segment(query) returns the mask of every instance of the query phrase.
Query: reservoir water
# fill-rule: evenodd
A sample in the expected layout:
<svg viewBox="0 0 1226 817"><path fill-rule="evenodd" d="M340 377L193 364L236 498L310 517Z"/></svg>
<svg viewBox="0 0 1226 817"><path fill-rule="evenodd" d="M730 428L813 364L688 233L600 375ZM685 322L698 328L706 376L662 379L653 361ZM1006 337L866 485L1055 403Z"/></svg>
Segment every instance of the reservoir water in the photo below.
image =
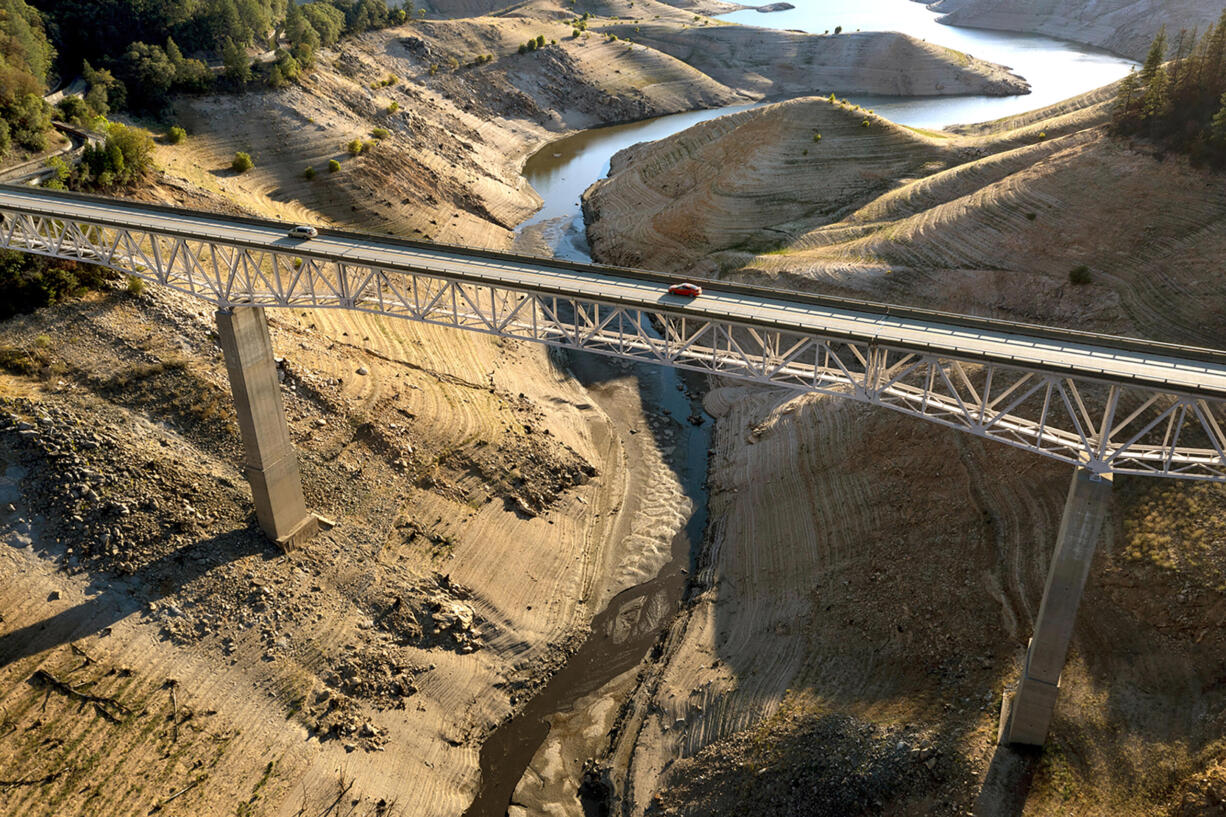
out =
<svg viewBox="0 0 1226 817"><path fill-rule="evenodd" d="M1135 63L1131 60L1097 49L1043 36L947 26L938 22L939 16L913 0L797 0L795 9L771 13L743 10L719 18L740 24L781 29L794 29L820 34L841 25L844 32L894 30L1005 66L1029 81L1033 90L1029 95L1006 97L965 96L913 98L881 97L850 97L855 101L894 121L916 127L933 128L987 121L1040 108L1110 83L1123 77Z"/></svg>

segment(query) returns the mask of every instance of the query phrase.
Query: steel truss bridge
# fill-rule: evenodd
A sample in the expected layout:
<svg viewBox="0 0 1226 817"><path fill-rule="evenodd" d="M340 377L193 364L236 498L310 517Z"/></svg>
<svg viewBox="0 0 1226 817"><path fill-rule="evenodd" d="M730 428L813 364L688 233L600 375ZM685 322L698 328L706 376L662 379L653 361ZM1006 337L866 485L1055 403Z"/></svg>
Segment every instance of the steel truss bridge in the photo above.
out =
<svg viewBox="0 0 1226 817"><path fill-rule="evenodd" d="M640 271L571 263L329 230L308 241L291 239L282 223L26 188L0 187L0 247L105 266L211 302L220 309L244 306L348 309L695 370L807 392L825 393L869 403L1086 468L1095 475L1132 474L1226 482L1226 353L703 280L704 294L693 301L665 294L672 277Z"/></svg>

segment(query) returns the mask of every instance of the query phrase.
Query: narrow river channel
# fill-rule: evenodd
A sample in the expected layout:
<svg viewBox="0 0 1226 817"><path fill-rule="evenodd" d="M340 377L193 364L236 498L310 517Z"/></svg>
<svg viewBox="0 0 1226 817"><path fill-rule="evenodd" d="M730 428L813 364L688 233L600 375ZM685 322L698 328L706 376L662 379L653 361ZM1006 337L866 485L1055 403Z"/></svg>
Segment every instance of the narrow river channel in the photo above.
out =
<svg viewBox="0 0 1226 817"><path fill-rule="evenodd" d="M619 594L593 621L593 633L571 660L520 713L496 730L481 751L482 790L464 817L504 817L515 787L549 732L547 717L565 710L641 661L671 616L653 616L654 629L636 630L629 639L612 639L612 621L633 603L649 597L655 607L675 611L686 587L685 572L700 545L706 522L706 453L710 443L710 419L696 427L679 421L690 415L701 416L702 378L643 364L626 367L592 355L570 354L569 366L600 402L601 384L614 378L636 377L644 406L659 410L680 434L672 460L678 476L697 509L673 540L672 560L655 579ZM1031 82L1032 94L1014 97L850 97L854 101L902 124L926 128L984 121L1033 110L1105 85L1126 75L1135 62L1103 51L1047 37L942 26L925 6L912 0L797 0L798 9L764 14L751 9L724 15L723 19L741 24L822 33L841 25L844 31L897 30L1008 66ZM579 198L588 187L608 174L612 155L633 144L664 138L700 122L754 106L744 106L689 112L579 133L547 145L525 163L524 176L545 201L541 210L518 227L521 236L529 231L558 257L576 261L590 261Z"/></svg>

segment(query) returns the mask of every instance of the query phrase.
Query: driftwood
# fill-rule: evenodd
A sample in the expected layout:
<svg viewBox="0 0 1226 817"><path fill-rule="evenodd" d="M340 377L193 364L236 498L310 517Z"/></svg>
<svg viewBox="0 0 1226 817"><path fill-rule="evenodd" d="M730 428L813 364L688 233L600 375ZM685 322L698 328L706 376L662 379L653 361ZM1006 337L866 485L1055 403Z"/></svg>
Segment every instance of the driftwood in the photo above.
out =
<svg viewBox="0 0 1226 817"><path fill-rule="evenodd" d="M344 798L353 787L356 781L356 776L350 779L346 785L343 771L340 773L338 785L339 792L336 798L318 817L326 817L334 811L341 803Z"/></svg>
<svg viewBox="0 0 1226 817"><path fill-rule="evenodd" d="M83 691L56 678L45 670L39 669L31 676L30 682L43 685L50 689L83 702L93 704L98 713L114 723L118 723L121 719L105 708L112 707L125 716L130 713L129 709L117 700L108 697L95 695Z"/></svg>
<svg viewBox="0 0 1226 817"><path fill-rule="evenodd" d="M204 773L182 789L172 794L164 800L154 806L149 813L151 814L155 813L174 800L190 791L207 779L208 775Z"/></svg>
<svg viewBox="0 0 1226 817"><path fill-rule="evenodd" d="M169 679L165 685L169 688L172 705L172 742L177 743L179 723L177 701L177 680L173 679Z"/></svg>
<svg viewBox="0 0 1226 817"><path fill-rule="evenodd" d="M72 673L96 663L96 659L91 656L83 649L75 644L70 644L71 651L76 655L82 659L82 663L76 667L67 672Z"/></svg>

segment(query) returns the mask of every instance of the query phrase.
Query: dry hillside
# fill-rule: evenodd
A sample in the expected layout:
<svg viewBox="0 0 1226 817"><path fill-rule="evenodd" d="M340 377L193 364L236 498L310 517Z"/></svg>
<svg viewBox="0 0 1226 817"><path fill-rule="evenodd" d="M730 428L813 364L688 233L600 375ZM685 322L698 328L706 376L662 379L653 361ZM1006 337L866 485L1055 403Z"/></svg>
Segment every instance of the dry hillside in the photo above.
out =
<svg viewBox="0 0 1226 817"><path fill-rule="evenodd" d="M938 0L930 7L945 15L940 21L952 25L1043 34L1103 48L1141 60L1160 28L1164 25L1172 35L1183 29L1203 31L1220 18L1224 7L1219 0Z"/></svg>
<svg viewBox="0 0 1226 817"><path fill-rule="evenodd" d="M1090 580L1048 750L1037 760L994 750L1001 690L1014 681L1038 604L1069 475L1068 468L904 418L836 400L725 386L707 396L708 410L718 417L710 474L712 523L696 596L632 699L602 767L619 814L963 814L1210 815L1222 783L1219 681L1226 643L1219 639L1226 489L1119 479L1113 520ZM914 133L828 100L795 100L710 123L618 156L612 177L588 193L589 230L599 257L814 290L1218 346L1226 346L1226 283L1214 265L1226 238L1222 180L1180 160L1104 136L1108 89L1029 115L942 133ZM1067 274L1084 262L1094 283L1075 288Z"/></svg>

